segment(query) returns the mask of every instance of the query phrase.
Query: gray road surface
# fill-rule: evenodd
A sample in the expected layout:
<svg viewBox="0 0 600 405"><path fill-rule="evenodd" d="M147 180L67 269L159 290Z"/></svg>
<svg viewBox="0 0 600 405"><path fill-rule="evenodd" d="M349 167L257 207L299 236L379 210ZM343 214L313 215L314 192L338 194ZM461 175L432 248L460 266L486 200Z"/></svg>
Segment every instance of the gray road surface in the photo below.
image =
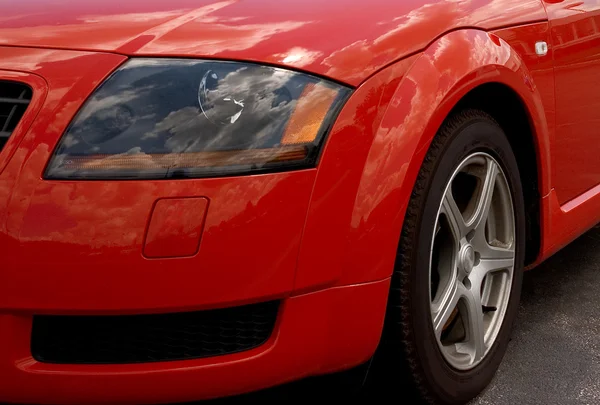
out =
<svg viewBox="0 0 600 405"><path fill-rule="evenodd" d="M562 405L577 404L600 405L600 228L596 227L548 260L538 268L525 274L524 287L519 316L507 354L493 383L481 397L474 401L474 405L553 404Z"/></svg>

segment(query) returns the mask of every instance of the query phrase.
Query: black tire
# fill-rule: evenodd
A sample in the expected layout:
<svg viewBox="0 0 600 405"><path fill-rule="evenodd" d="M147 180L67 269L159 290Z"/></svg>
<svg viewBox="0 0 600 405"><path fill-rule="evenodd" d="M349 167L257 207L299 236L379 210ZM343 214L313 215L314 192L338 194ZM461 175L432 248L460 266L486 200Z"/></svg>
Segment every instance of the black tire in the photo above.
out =
<svg viewBox="0 0 600 405"><path fill-rule="evenodd" d="M523 195L517 163L508 140L499 125L486 113L475 110L465 110L454 115L447 120L433 141L422 166L411 197L403 226L390 293L382 342L375 358L374 369L369 381L371 388L375 387L379 394L392 389L397 393L389 393L393 403L416 403L406 398L419 398L416 402L432 404L456 405L466 403L483 391L491 381L499 366L506 351L514 321L517 316L521 290L525 249L525 217ZM436 215L445 187L455 169L466 156L479 151L485 152L495 158L504 171L512 196L515 213L515 261L512 287L505 317L497 339L481 363L469 371L459 371L451 367L445 360L436 342L431 319L429 290L429 248L434 230ZM406 400L398 400L398 394ZM407 397L411 391L416 395Z"/></svg>

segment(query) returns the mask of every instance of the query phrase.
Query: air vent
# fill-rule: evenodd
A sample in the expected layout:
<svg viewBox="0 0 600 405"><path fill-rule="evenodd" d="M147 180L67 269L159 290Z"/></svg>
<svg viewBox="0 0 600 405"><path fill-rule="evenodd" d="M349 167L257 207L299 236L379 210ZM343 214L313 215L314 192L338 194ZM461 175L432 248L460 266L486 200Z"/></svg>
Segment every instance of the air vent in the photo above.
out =
<svg viewBox="0 0 600 405"><path fill-rule="evenodd" d="M273 332L279 306L277 301L251 305L196 312L122 316L34 316L33 323L31 347L33 357L40 362L67 364L115 364L185 360L217 356L245 351L258 347L267 341Z"/></svg>
<svg viewBox="0 0 600 405"><path fill-rule="evenodd" d="M30 87L24 84L20 83L0 80L0 150L2 150L7 141L21 119L31 101L32 95L32 91Z"/></svg>

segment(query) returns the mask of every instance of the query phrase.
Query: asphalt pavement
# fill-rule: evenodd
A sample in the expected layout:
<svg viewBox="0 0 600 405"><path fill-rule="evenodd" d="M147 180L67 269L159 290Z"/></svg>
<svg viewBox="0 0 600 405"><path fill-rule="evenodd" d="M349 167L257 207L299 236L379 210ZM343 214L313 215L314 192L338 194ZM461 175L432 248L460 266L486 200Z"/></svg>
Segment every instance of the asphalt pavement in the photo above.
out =
<svg viewBox="0 0 600 405"><path fill-rule="evenodd" d="M564 405L600 405L600 227L596 227L562 250L537 268L525 273L520 312L506 356L492 384L477 400L473 401L473 405L527 405L531 404Z"/></svg>
<svg viewBox="0 0 600 405"><path fill-rule="evenodd" d="M493 382L481 396L470 405L576 405L600 405L600 227L596 227L562 250L537 268L525 274L520 312L506 356ZM254 403L267 403L313 402L323 397L327 390L337 389L336 375L325 378L312 379L256 394L217 401L210 401L210 404L235 405ZM399 391L398 404L411 404ZM369 396L364 394L353 398L363 397L359 403L370 403Z"/></svg>

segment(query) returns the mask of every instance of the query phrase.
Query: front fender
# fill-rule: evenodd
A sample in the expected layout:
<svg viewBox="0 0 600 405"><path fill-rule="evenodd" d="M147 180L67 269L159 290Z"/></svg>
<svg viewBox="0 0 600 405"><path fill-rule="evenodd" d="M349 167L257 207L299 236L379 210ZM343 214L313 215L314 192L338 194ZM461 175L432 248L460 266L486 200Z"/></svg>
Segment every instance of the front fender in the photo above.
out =
<svg viewBox="0 0 600 405"><path fill-rule="evenodd" d="M521 98L529 113L535 134L541 173L549 173L548 128L542 100L533 78L519 54L506 42L494 34L474 29L466 29L452 32L438 39L421 54L404 60L379 73L359 87L342 112L331 134L321 160L306 222L295 282L295 291L305 291L321 286L354 284L382 279L391 276L404 216L416 178L431 141L454 106L472 89L482 84L492 82L501 83L513 89ZM540 178L543 190L549 186L549 178Z"/></svg>

